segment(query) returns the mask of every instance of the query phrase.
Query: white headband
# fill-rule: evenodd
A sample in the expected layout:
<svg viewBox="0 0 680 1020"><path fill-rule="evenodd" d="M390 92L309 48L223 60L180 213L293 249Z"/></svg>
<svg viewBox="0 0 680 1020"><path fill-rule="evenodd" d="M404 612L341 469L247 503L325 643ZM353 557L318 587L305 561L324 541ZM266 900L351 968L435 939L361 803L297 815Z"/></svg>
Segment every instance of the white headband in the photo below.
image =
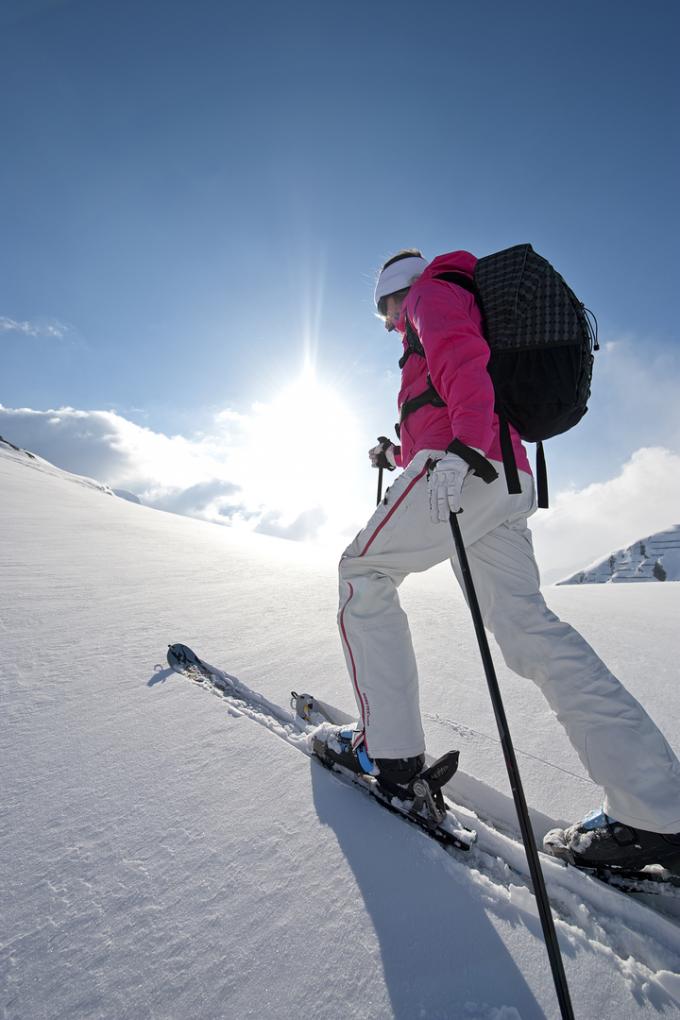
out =
<svg viewBox="0 0 680 1020"><path fill-rule="evenodd" d="M413 281L422 274L429 262L424 258L417 256L409 256L401 259L391 264L381 271L376 284L374 299L377 307L380 299L410 286Z"/></svg>

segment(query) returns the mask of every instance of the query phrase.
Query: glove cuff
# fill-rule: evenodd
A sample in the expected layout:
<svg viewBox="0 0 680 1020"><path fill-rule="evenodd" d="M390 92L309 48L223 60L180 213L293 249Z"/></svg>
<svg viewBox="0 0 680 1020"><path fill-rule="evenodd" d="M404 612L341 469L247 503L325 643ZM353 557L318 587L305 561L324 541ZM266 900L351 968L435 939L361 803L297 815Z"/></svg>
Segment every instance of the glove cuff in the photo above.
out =
<svg viewBox="0 0 680 1020"><path fill-rule="evenodd" d="M396 467L396 461L394 455L394 444L387 437L379 436L378 441L382 448L381 452L378 454L376 462L377 467L393 471Z"/></svg>
<svg viewBox="0 0 680 1020"><path fill-rule="evenodd" d="M381 451L376 458L376 466L391 471L395 470L396 466L396 462L391 461L385 451Z"/></svg>

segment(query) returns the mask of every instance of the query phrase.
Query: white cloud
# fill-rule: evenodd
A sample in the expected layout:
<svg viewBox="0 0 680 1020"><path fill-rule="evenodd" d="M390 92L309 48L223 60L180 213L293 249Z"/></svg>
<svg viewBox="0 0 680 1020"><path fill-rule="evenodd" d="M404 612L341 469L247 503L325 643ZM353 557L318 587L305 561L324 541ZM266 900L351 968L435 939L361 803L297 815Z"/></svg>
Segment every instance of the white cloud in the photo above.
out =
<svg viewBox="0 0 680 1020"><path fill-rule="evenodd" d="M312 539L318 534L319 530L328 520L328 515L322 507L315 507L300 513L290 524L282 524L280 516L275 513L265 513L257 524L255 531L283 538L301 541Z"/></svg>
<svg viewBox="0 0 680 1020"><path fill-rule="evenodd" d="M360 475L366 475L365 457L359 461L352 438L356 431L354 419L332 389L307 378L282 391L274 402L255 405L247 416L227 409L216 415L211 430L191 437L165 435L137 424L112 411L85 411L69 408L41 411L0 407L0 433L18 445L71 472L100 480L113 488L137 494L145 504L165 510L297 540L317 538L337 543L353 535L355 520L367 516Z"/></svg>
<svg viewBox="0 0 680 1020"><path fill-rule="evenodd" d="M680 381L680 351L669 345L655 342L653 338L623 336L605 341L596 357L590 415L597 418L599 428L624 442L629 450L643 446L660 445L680 449L680 403L677 398Z"/></svg>
<svg viewBox="0 0 680 1020"><path fill-rule="evenodd" d="M592 484L580 490L563 491L553 498L551 509L540 511L531 519L537 557L546 583L554 582L621 547L680 522L680 455L665 448L653 447L638 449L623 466L619 474L606 481Z"/></svg>
<svg viewBox="0 0 680 1020"><path fill-rule="evenodd" d="M68 331L66 326L56 321L50 322L44 322L18 321L5 316L0 316L0 333L17 333L26 336L36 337L63 338Z"/></svg>

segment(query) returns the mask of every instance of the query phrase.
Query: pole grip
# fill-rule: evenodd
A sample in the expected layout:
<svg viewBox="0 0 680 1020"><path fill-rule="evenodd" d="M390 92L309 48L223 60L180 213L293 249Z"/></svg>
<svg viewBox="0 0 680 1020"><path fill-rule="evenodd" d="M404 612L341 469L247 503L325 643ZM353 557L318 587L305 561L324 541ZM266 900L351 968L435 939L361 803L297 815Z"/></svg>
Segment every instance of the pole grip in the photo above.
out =
<svg viewBox="0 0 680 1020"><path fill-rule="evenodd" d="M383 474L384 468L379 466L378 473L377 501L376 505L379 505L382 499Z"/></svg>

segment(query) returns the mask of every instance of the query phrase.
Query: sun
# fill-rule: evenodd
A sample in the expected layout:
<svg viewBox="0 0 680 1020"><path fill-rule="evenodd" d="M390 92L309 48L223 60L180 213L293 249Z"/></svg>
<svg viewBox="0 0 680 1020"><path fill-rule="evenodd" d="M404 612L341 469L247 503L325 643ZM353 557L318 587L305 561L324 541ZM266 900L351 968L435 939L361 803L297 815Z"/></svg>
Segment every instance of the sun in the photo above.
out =
<svg viewBox="0 0 680 1020"><path fill-rule="evenodd" d="M348 496L356 470L356 444L359 426L355 415L332 385L318 378L312 365L307 363L298 377L286 385L268 402L254 405L249 446L250 465L248 490L265 506L276 508L283 520L293 521L296 516L313 508L321 510L327 521L349 511Z"/></svg>
<svg viewBox="0 0 680 1020"><path fill-rule="evenodd" d="M313 449L320 449L322 445L330 452L341 447L350 415L341 398L332 387L317 380L312 369L307 368L299 378L284 388L274 399L268 410L276 424L277 433L285 451L295 454L309 453Z"/></svg>

